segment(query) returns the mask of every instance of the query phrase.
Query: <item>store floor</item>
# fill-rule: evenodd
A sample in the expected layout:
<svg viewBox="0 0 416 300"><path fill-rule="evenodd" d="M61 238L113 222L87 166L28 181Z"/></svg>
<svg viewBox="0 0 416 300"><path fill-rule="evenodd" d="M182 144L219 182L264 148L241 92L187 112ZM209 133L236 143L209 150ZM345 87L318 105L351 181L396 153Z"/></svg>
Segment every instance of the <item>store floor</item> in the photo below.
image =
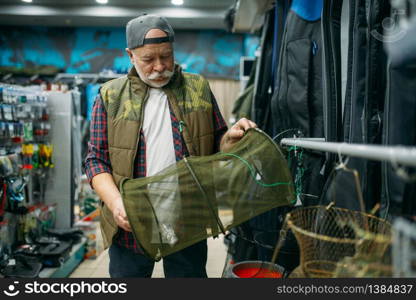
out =
<svg viewBox="0 0 416 300"><path fill-rule="evenodd" d="M105 278L109 277L108 268L109 263L108 251L104 251L95 259L89 259L82 262L75 271L71 274L70 278ZM209 278L221 278L226 257L226 247L223 241L223 235L218 238L214 239L212 238L208 239L208 250L207 273ZM164 278L163 267L162 262L157 262L152 277L155 278Z"/></svg>

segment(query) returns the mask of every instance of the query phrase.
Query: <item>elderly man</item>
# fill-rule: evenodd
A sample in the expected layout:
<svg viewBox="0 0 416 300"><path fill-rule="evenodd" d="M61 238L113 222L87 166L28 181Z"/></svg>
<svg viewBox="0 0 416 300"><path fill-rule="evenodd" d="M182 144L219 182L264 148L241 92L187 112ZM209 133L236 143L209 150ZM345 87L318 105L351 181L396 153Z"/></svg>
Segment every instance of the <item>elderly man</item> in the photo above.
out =
<svg viewBox="0 0 416 300"><path fill-rule="evenodd" d="M122 177L135 178L153 175L188 155L210 155L220 150L225 151L233 146L244 135L244 131L257 125L246 119L241 119L228 131L207 81L199 75L182 72L180 67L174 63L173 43L174 39L174 31L164 18L156 15L142 15L128 22L126 28L127 46L126 50L133 65L128 75L103 84L94 105L91 123L91 135L88 154L85 161L85 171L94 189L102 200L101 225L105 247L109 247L110 264L109 269L111 277L151 277L155 263L145 256L140 244L133 235L118 187ZM163 258L165 277L206 277L207 243L203 241Z"/></svg>

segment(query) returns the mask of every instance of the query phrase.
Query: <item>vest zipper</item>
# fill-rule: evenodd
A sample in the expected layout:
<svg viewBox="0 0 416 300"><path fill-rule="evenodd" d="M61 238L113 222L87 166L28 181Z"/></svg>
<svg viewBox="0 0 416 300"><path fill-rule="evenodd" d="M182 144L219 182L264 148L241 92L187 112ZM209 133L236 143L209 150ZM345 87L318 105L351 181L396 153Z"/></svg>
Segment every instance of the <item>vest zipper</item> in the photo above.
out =
<svg viewBox="0 0 416 300"><path fill-rule="evenodd" d="M317 41L312 41L312 52L313 56L316 56L318 50L318 46L316 42Z"/></svg>
<svg viewBox="0 0 416 300"><path fill-rule="evenodd" d="M184 140L183 134L183 130L185 126L186 128L186 123L184 121L180 120L179 123L179 131L181 139L182 147L182 148L185 147L187 151L188 152L186 144ZM184 153L183 158L187 157L186 156Z"/></svg>
<svg viewBox="0 0 416 300"><path fill-rule="evenodd" d="M137 154L138 147L140 140L140 133L142 128L144 113L145 105L147 101L149 93L149 89L147 86L145 97L142 105L141 106L141 119L139 127L137 140L135 150L134 152L133 163L131 178L135 177L134 176L134 164ZM131 232L136 241L139 241L134 229ZM143 247L141 247L145 255L145 256L150 257L150 256ZM147 165L146 167L146 173L147 171Z"/></svg>
<svg viewBox="0 0 416 300"><path fill-rule="evenodd" d="M183 130L183 126L186 124L181 120L180 122L179 120L179 131L181 134L182 135Z"/></svg>
<svg viewBox="0 0 416 300"><path fill-rule="evenodd" d="M139 144L140 140L140 134L142 127L143 122L145 105L147 101L149 94L149 88L147 88L143 103L141 106L141 115L139 127L137 140L136 142L136 146L134 150L133 165L131 177L132 179L134 175L134 164L137 154ZM146 165L146 169L147 171L147 167Z"/></svg>
<svg viewBox="0 0 416 300"><path fill-rule="evenodd" d="M171 108L173 111L176 117L179 121L179 130L181 134L181 137L183 142L187 148L188 152L189 152L193 151L195 156L197 152L191 140L191 145L192 149L189 149L189 148L184 138L183 133L183 128L186 127L186 123L181 119L183 119L182 112L181 113L178 103L177 105L177 100L175 96L170 91L166 90L164 90L168 98L169 103L171 104ZM190 152L189 155L191 155Z"/></svg>

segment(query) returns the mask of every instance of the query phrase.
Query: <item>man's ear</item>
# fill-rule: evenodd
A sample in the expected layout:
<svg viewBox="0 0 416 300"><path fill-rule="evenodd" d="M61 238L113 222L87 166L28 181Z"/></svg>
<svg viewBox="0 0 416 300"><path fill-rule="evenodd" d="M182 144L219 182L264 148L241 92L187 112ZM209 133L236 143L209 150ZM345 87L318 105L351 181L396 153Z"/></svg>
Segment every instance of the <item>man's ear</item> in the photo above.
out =
<svg viewBox="0 0 416 300"><path fill-rule="evenodd" d="M132 62L133 65L134 63L133 58L133 54L131 50L129 48L125 48L126 51L129 57L131 62Z"/></svg>

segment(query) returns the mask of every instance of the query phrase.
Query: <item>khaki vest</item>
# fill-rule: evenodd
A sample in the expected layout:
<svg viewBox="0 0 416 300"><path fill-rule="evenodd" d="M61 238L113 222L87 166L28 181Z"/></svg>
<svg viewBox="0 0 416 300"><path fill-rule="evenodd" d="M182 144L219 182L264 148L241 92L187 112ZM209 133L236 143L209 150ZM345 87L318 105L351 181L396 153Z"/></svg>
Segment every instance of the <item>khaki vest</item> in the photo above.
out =
<svg viewBox="0 0 416 300"><path fill-rule="evenodd" d="M133 178L134 162L139 142L139 134L142 126L144 109L144 105L148 97L149 86L141 81L133 67L127 76L112 80L102 85L100 92L107 114L107 126L109 154L112 168L112 175L118 187L123 178ZM166 94L172 110L183 128L182 135L190 156L201 156L213 154L214 146L214 126L212 101L213 97L207 80L198 74L183 73L178 65L175 65L175 74L168 85L162 88ZM109 246L118 229L109 208L102 201L101 218L101 227L105 249Z"/></svg>

